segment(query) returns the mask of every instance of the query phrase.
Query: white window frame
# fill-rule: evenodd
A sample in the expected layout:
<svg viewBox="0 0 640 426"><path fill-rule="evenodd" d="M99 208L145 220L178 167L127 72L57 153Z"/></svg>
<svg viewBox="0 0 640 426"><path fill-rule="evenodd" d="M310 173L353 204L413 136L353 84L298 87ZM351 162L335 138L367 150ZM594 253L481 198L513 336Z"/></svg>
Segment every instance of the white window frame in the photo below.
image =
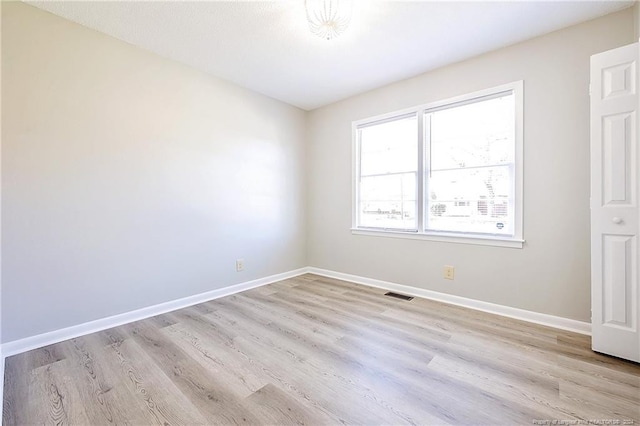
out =
<svg viewBox="0 0 640 426"><path fill-rule="evenodd" d="M524 82L522 80L436 102L425 104L352 122L352 226L351 230L353 235L364 235L458 243L516 248L523 248L523 156ZM506 236L473 233L425 231L425 201L426 188L424 176L427 171L425 162L424 117L425 112L477 101L481 98L489 98L505 92L512 92L514 96L515 110L515 159L514 235ZM360 152L359 128L387 121L414 113L418 120L418 173L417 190L418 194L417 209L417 231L410 231L362 227L358 227L359 201Z"/></svg>

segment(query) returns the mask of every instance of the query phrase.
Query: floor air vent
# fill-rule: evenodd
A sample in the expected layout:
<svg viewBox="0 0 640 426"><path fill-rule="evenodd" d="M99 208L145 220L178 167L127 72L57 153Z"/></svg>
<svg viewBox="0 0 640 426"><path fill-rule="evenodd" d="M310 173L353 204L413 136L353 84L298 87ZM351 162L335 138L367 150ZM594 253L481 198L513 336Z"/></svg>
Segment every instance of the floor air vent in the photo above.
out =
<svg viewBox="0 0 640 426"><path fill-rule="evenodd" d="M392 292L389 292L385 293L385 296L388 296L400 299L409 301L413 299L413 297L400 294Z"/></svg>

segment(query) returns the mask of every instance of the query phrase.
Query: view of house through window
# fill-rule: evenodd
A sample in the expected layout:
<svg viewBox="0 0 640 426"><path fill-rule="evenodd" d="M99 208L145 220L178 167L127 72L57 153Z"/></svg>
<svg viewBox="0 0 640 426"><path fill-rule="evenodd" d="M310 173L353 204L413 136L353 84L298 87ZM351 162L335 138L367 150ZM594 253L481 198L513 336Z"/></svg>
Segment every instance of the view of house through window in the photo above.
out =
<svg viewBox="0 0 640 426"><path fill-rule="evenodd" d="M354 123L356 131L356 197L355 228L401 231L426 234L470 234L513 237L521 233L516 211L519 207L516 150L520 143L517 130L518 104L523 101L515 89L508 86L495 91L485 91L479 96L462 97L453 102L422 106L409 111Z"/></svg>
<svg viewBox="0 0 640 426"><path fill-rule="evenodd" d="M418 150L418 133L417 114L411 115L360 129L361 162L360 171L360 222L361 226L380 228L417 229L417 187L416 183L418 168L417 154Z"/></svg>
<svg viewBox="0 0 640 426"><path fill-rule="evenodd" d="M426 229L445 231L513 235L514 161L515 133L514 110L514 95L510 93L498 97L425 114L425 121L430 121L430 134L425 135L425 142L430 145L430 173L427 179L427 212Z"/></svg>

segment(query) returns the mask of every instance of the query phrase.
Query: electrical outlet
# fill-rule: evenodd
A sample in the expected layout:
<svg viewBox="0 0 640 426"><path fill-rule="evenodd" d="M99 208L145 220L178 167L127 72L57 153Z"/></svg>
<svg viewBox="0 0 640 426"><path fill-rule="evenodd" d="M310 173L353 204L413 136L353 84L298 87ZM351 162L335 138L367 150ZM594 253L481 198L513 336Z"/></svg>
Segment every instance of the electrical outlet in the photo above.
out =
<svg viewBox="0 0 640 426"><path fill-rule="evenodd" d="M244 270L244 259L237 259L236 262L236 271L239 272Z"/></svg>
<svg viewBox="0 0 640 426"><path fill-rule="evenodd" d="M454 276L455 268L452 266L445 265L444 268L444 278L450 280L454 280Z"/></svg>

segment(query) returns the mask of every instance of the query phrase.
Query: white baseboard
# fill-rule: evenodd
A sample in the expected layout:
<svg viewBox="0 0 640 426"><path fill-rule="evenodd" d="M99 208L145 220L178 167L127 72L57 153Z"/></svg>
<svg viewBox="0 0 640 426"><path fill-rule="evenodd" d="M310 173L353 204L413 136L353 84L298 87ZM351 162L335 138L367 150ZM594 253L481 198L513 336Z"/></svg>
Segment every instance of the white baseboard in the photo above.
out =
<svg viewBox="0 0 640 426"><path fill-rule="evenodd" d="M413 296L425 298L494 314L583 334L590 335L591 329L590 323L520 309L404 285L365 277L312 267L307 267L262 278L199 294L92 321L74 326L5 343L0 346L0 374L4 368L4 358L10 356L63 341L165 313L254 288L307 273L339 279L378 288L386 289Z"/></svg>
<svg viewBox="0 0 640 426"><path fill-rule="evenodd" d="M158 315L233 294L304 274L308 271L308 267L298 269L230 286L183 298L100 319L69 327L9 342L2 344L0 351L2 355L1 361L4 365L4 358L34 349L107 329Z"/></svg>
<svg viewBox="0 0 640 426"><path fill-rule="evenodd" d="M308 273L324 276L397 292L413 296L420 297L476 310L543 325L587 335L591 335L591 324L589 323L565 318L521 309L491 303L419 288L385 281L348 274L312 267L306 268Z"/></svg>

